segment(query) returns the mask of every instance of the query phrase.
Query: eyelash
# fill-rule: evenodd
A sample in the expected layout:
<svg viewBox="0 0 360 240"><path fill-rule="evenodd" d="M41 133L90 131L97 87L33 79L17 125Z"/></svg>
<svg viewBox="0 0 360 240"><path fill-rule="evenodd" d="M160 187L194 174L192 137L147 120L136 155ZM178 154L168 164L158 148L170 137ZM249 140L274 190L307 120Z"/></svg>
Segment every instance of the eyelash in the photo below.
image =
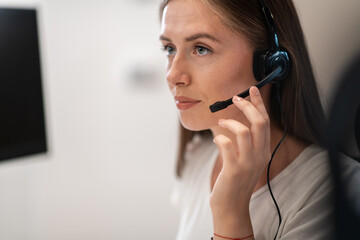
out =
<svg viewBox="0 0 360 240"><path fill-rule="evenodd" d="M170 47L174 49L176 49L172 46L170 45L166 45L161 48L162 51L167 52L168 51L168 47L169 49Z"/></svg>
<svg viewBox="0 0 360 240"><path fill-rule="evenodd" d="M199 49L200 48L204 49L209 53L203 55L206 55L212 53L212 52L209 48L199 45L195 45L197 46L194 46L193 50L195 51ZM204 56L200 54L199 54L200 56ZM198 52L196 53L198 54Z"/></svg>
<svg viewBox="0 0 360 240"><path fill-rule="evenodd" d="M212 50L207 47L200 45L196 45L193 47L193 51L200 56L202 56L212 53ZM195 52L198 48L201 48L207 51L209 53L202 55ZM167 52L169 48L171 48L175 49L176 48L170 45L166 45L162 47L161 50ZM170 55L172 55L171 53Z"/></svg>

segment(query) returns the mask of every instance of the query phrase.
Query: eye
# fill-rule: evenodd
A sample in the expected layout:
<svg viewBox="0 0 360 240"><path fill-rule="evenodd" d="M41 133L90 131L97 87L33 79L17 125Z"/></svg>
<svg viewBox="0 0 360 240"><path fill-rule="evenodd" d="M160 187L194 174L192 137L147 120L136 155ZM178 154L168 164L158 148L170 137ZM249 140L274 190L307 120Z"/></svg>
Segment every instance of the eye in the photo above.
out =
<svg viewBox="0 0 360 240"><path fill-rule="evenodd" d="M166 52L168 56L169 55L174 55L176 53L176 49L173 47L169 45L167 45L163 47L162 50Z"/></svg>
<svg viewBox="0 0 360 240"><path fill-rule="evenodd" d="M201 56L205 55L212 52L211 51L211 50L205 47L201 46L196 46L195 48L196 54L200 55Z"/></svg>

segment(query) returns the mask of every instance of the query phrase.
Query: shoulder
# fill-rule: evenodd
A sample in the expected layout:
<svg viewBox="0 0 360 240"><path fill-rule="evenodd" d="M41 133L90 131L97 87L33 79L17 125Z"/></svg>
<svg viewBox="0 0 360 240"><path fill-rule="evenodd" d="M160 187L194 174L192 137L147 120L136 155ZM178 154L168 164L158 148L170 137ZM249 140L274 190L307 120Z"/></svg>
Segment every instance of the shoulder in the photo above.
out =
<svg viewBox="0 0 360 240"><path fill-rule="evenodd" d="M332 226L333 212L333 188L333 178L327 152L326 150L315 145L311 145L304 150L295 161L295 166L290 167L290 172L288 177L284 184L289 184L285 187L288 194L289 192L294 196L290 197L286 194L288 201L284 205L284 210L285 220L282 226L281 239L299 239L299 236L303 236L303 239L318 239L331 238L332 232L328 228Z"/></svg>
<svg viewBox="0 0 360 240"><path fill-rule="evenodd" d="M329 163L326 150L315 145L311 145L304 149L293 162L289 165L273 179L270 183L272 191L279 206L281 214L283 220L279 229L278 239L323 239L331 235L328 229L331 225L332 217L332 195L333 187L330 164ZM268 191L267 185L253 194L251 201L251 212L256 234L260 239L268 239L274 236L278 226L278 215L273 202Z"/></svg>
<svg viewBox="0 0 360 240"><path fill-rule="evenodd" d="M198 134L196 135L195 135L192 141L188 143L187 148L186 146L185 161L184 176L188 174L190 173L188 172L198 171L201 169L203 169L204 165L210 164L210 162L213 156L217 150L216 146L213 142L211 136L206 136L208 135L202 136Z"/></svg>
<svg viewBox="0 0 360 240"><path fill-rule="evenodd" d="M333 237L332 226L334 226L334 212L335 206L334 204L335 194L339 192L334 190L336 186L335 183L334 170L340 172L342 183L342 187L346 193L349 204L351 204L353 210L360 214L360 191L359 187L360 179L360 164L354 160L343 155L340 160L340 167L336 169L331 169L327 151L313 145L312 155L304 163L302 171L306 172L301 182L297 182L298 186L298 195L288 212L290 217L285 221L282 233L282 239L298 239L297 236L303 236L303 239L330 239Z"/></svg>
<svg viewBox="0 0 360 240"><path fill-rule="evenodd" d="M328 198L333 188L333 181L331 169L328 159L328 155L326 150L316 145L310 145L286 168L282 174L282 180L278 180L281 186L291 192L296 196L295 203L299 204L299 208L318 198Z"/></svg>
<svg viewBox="0 0 360 240"><path fill-rule="evenodd" d="M310 145L301 152L294 161L283 170L279 175L275 177L271 183L274 187L277 187L289 189L293 188L297 189L298 194L304 193L308 191L315 191L319 186L325 182L328 182L331 178L331 170L326 150L318 146L314 145Z"/></svg>
<svg viewBox="0 0 360 240"><path fill-rule="evenodd" d="M194 204L197 197L201 196L205 196L207 197L210 193L210 179L213 166L216 159L217 154L217 150L216 146L212 141L211 137L196 135L191 142L187 145L185 157L185 165L182 174L181 178L177 178L174 187L171 199L174 204L178 206L183 206L184 201L190 202Z"/></svg>

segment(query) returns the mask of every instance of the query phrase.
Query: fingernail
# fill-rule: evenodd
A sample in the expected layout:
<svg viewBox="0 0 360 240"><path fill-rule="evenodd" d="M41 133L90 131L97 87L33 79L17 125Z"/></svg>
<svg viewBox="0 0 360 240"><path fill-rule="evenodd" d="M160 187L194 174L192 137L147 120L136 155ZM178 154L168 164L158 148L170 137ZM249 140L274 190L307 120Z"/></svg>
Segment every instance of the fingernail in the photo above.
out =
<svg viewBox="0 0 360 240"><path fill-rule="evenodd" d="M220 119L219 118L218 123L221 127L223 125L223 121L226 119Z"/></svg>
<svg viewBox="0 0 360 240"><path fill-rule="evenodd" d="M233 99L235 101L241 101L242 99L238 96L234 96Z"/></svg>
<svg viewBox="0 0 360 240"><path fill-rule="evenodd" d="M254 87L252 87L251 90L253 94L258 96L259 95L259 91L258 88Z"/></svg>

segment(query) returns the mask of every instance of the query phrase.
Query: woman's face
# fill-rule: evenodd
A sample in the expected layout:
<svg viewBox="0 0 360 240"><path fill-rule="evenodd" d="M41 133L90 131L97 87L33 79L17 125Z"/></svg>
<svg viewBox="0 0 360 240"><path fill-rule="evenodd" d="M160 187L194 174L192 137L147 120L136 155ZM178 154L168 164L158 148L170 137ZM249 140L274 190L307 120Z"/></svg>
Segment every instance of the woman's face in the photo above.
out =
<svg viewBox="0 0 360 240"><path fill-rule="evenodd" d="M167 77L168 85L179 110L180 119L184 127L194 131L209 129L217 126L219 119L235 119L246 124L247 121L242 113L233 105L224 110L214 113L209 110L209 106L217 101L228 99L245 90L256 83L253 74L252 65L253 49L244 37L226 27L220 20L218 16L199 0L172 0L166 7L163 12L160 38L167 56Z"/></svg>

